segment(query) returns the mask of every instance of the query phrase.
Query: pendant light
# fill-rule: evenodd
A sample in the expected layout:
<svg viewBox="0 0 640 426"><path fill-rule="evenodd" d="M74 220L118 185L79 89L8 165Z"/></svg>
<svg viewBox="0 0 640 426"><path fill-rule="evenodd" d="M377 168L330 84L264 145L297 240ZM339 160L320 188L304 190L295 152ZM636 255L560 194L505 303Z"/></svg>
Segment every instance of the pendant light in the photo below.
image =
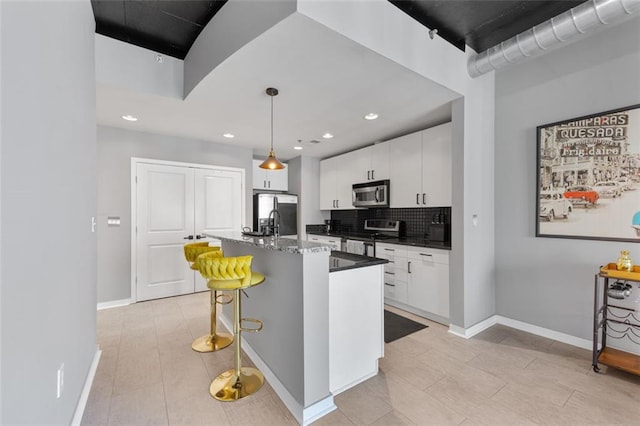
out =
<svg viewBox="0 0 640 426"><path fill-rule="evenodd" d="M258 166L261 168L271 170L278 170L286 168L276 157L273 148L273 97L278 95L278 90L274 88L267 88L265 93L271 97L271 140L270 151L268 157Z"/></svg>

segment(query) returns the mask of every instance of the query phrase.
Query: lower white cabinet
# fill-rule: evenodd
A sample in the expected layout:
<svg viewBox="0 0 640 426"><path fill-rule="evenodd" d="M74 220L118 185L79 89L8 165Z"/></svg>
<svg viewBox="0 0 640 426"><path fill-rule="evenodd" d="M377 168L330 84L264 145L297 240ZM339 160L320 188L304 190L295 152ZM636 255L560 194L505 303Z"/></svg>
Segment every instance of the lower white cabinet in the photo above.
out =
<svg viewBox="0 0 640 426"><path fill-rule="evenodd" d="M408 247L408 298L410 305L425 311L447 319L449 318L449 253L444 250Z"/></svg>
<svg viewBox="0 0 640 426"><path fill-rule="evenodd" d="M396 301L404 304L408 304L408 291L407 250L406 246L379 243L376 243L376 257L386 259L390 262L384 265L384 293L385 299Z"/></svg>
<svg viewBox="0 0 640 426"><path fill-rule="evenodd" d="M337 250L337 251L341 250L341 240L340 238L311 234L307 234L307 241L311 241L326 244L331 246L333 250Z"/></svg>
<svg viewBox="0 0 640 426"><path fill-rule="evenodd" d="M437 321L446 322L449 317L449 251L445 250L381 243L376 243L376 257L389 260L384 269L384 294L386 302L411 311Z"/></svg>

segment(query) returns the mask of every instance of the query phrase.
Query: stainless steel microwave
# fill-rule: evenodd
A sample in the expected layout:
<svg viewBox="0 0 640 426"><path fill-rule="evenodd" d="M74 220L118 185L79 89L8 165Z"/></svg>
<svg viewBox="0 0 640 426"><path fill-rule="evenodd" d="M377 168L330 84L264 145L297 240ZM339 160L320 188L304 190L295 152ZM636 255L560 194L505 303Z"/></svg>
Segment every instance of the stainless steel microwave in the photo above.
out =
<svg viewBox="0 0 640 426"><path fill-rule="evenodd" d="M389 196L390 180L380 180L382 181L366 182L367 183L354 184L352 188L352 203L354 207L389 207Z"/></svg>

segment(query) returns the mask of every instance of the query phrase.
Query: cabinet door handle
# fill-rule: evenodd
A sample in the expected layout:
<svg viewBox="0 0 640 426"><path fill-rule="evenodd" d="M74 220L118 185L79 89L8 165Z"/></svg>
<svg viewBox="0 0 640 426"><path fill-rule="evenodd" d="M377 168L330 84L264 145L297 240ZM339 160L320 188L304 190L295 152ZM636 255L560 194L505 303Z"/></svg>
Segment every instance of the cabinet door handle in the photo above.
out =
<svg viewBox="0 0 640 426"><path fill-rule="evenodd" d="M416 204L419 205L420 203L419 199L420 195L418 192L416 195Z"/></svg>
<svg viewBox="0 0 640 426"><path fill-rule="evenodd" d="M371 170L371 179L374 180L375 180L375 178L374 174L375 170Z"/></svg>
<svg viewBox="0 0 640 426"><path fill-rule="evenodd" d="M408 265L408 273L411 273L411 263L409 260Z"/></svg>
<svg viewBox="0 0 640 426"><path fill-rule="evenodd" d="M267 187L266 180L263 180L263 188L266 188Z"/></svg>
<svg viewBox="0 0 640 426"><path fill-rule="evenodd" d="M433 256L432 254L422 253L418 253L422 256L426 256L433 257Z"/></svg>
<svg viewBox="0 0 640 426"><path fill-rule="evenodd" d="M392 272L386 272L385 270L385 274L394 275L396 274Z"/></svg>
<svg viewBox="0 0 640 426"><path fill-rule="evenodd" d="M271 180L267 181L268 185L268 188L270 188L270 181Z"/></svg>
<svg viewBox="0 0 640 426"><path fill-rule="evenodd" d="M371 180L370 173L369 169L367 172L367 180Z"/></svg>
<svg viewBox="0 0 640 426"><path fill-rule="evenodd" d="M422 195L422 200L423 204L427 205L426 204L426 195L424 192Z"/></svg>
<svg viewBox="0 0 640 426"><path fill-rule="evenodd" d="M337 201L333 200L332 201L332 207L336 208L335 207L335 202Z"/></svg>
<svg viewBox="0 0 640 426"><path fill-rule="evenodd" d="M386 251L394 252L395 250L394 249L384 248L385 252Z"/></svg>
<svg viewBox="0 0 640 426"><path fill-rule="evenodd" d="M339 208L339 200L336 200L336 208Z"/></svg>
<svg viewBox="0 0 640 426"><path fill-rule="evenodd" d="M386 283L387 282L383 283L387 286L394 287L396 286L394 284Z"/></svg>

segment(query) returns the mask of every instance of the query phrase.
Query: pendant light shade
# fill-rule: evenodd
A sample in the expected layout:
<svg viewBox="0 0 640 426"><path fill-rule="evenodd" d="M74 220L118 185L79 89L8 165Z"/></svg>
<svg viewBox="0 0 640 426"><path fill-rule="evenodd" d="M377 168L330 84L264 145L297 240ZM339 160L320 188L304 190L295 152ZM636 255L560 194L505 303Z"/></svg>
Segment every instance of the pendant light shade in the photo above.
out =
<svg viewBox="0 0 640 426"><path fill-rule="evenodd" d="M276 157L273 148L273 97L278 95L278 90L274 88L267 88L265 93L271 97L271 140L270 151L268 156L258 167L269 170L278 170L286 168Z"/></svg>

